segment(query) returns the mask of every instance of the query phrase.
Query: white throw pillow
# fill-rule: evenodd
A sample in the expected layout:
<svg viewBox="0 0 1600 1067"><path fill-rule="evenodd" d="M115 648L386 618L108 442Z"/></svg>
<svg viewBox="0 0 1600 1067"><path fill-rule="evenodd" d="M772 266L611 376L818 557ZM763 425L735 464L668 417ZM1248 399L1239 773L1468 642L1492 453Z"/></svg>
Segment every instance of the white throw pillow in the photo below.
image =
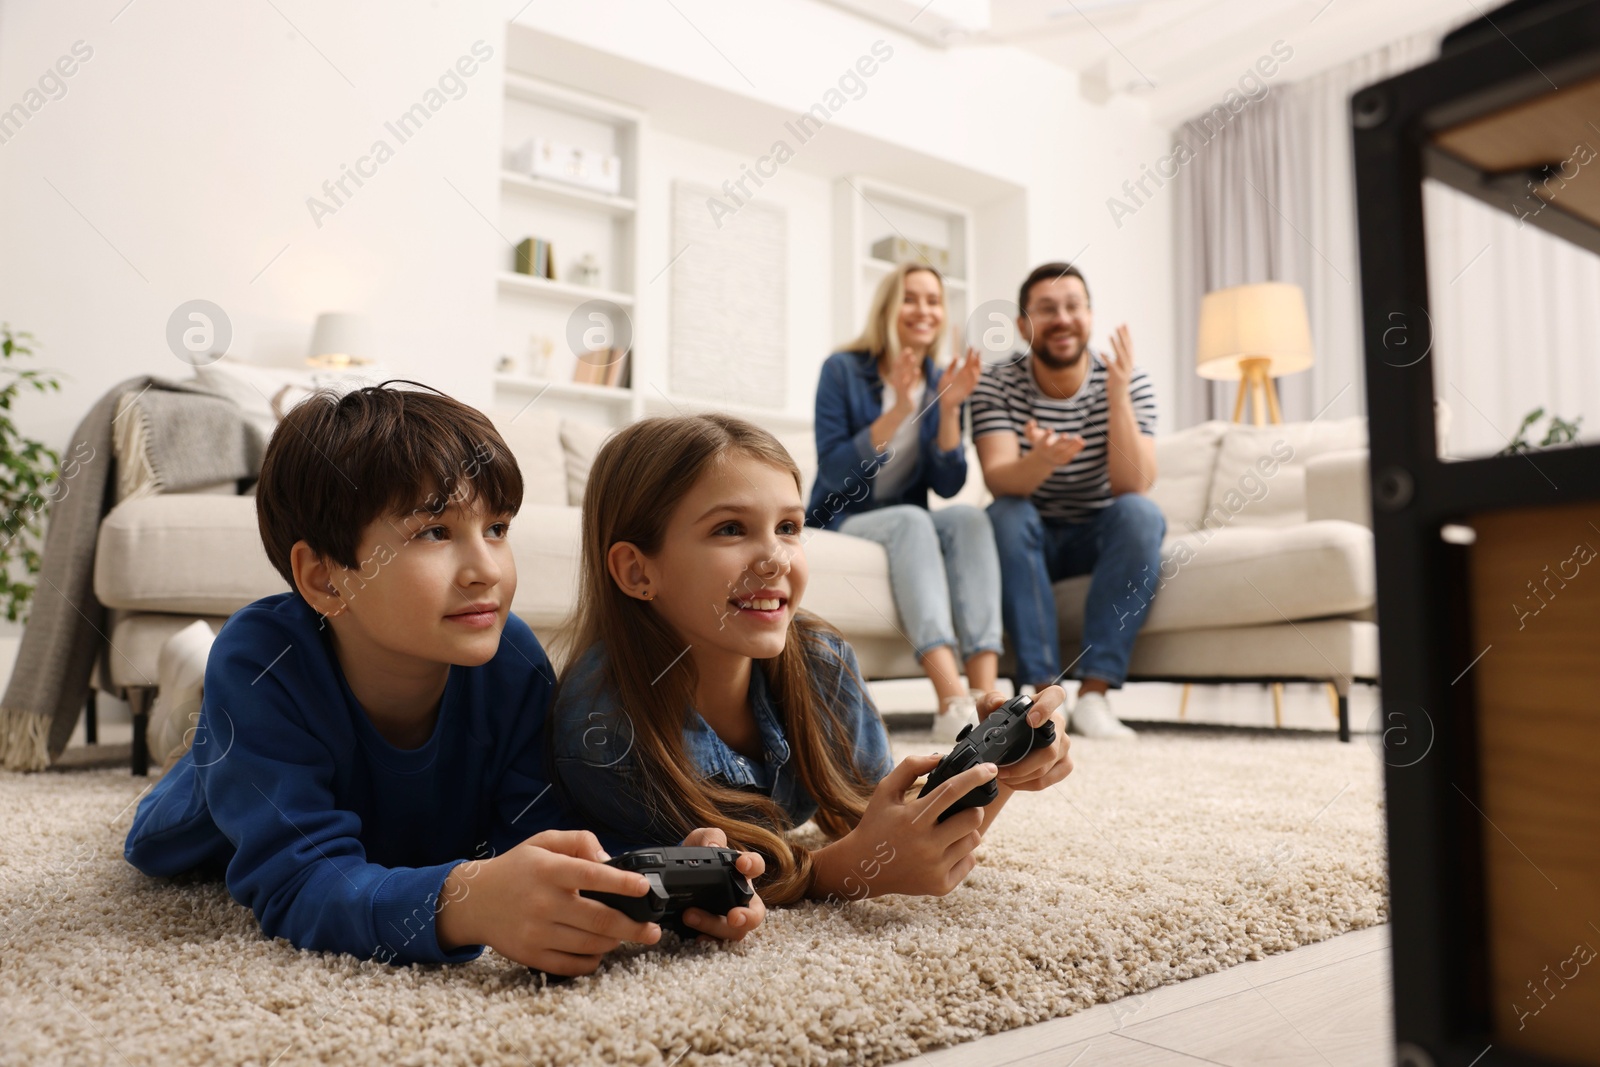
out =
<svg viewBox="0 0 1600 1067"><path fill-rule="evenodd" d="M567 493L567 502L573 506L581 506L584 492L593 461L600 447L613 431L610 427L576 420L566 419L561 422L560 437L565 462Z"/></svg>
<svg viewBox="0 0 1600 1067"><path fill-rule="evenodd" d="M241 409L246 417L260 429L264 439L269 441L280 417L319 386L314 374L307 369L259 365L224 357L215 362L196 368L196 379L202 387L233 400Z"/></svg>
<svg viewBox="0 0 1600 1067"><path fill-rule="evenodd" d="M1203 523L1206 527L1237 526L1285 526L1306 522L1305 463L1310 457L1327 452L1366 448L1367 429L1364 415L1347 418L1264 426L1230 425L1222 439Z"/></svg>
<svg viewBox="0 0 1600 1067"><path fill-rule="evenodd" d="M193 742L201 708L205 667L215 634L204 620L197 620L174 634L164 643L158 654L158 692L152 706L147 731L148 746L152 763L165 769L182 757Z"/></svg>
<svg viewBox="0 0 1600 1067"><path fill-rule="evenodd" d="M1198 529L1205 515L1221 440L1229 424L1219 420L1212 420L1177 432L1156 437L1157 478L1147 496L1158 505L1167 521L1169 534L1192 532Z"/></svg>
<svg viewBox="0 0 1600 1067"><path fill-rule="evenodd" d="M524 504L563 505L568 504L568 486L559 420L540 413L535 405L519 414L518 409L497 409L491 413L491 420L517 462L524 483Z"/></svg>

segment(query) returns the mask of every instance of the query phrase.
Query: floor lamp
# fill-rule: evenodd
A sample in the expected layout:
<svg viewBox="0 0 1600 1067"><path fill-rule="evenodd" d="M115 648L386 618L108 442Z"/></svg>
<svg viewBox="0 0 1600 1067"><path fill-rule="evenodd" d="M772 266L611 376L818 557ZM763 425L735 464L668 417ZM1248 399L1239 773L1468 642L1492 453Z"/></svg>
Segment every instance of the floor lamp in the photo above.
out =
<svg viewBox="0 0 1600 1067"><path fill-rule="evenodd" d="M1313 365L1313 353L1304 296L1299 286L1290 283L1268 282L1221 289L1204 295L1200 309L1197 350L1197 372L1203 379L1240 381L1232 421L1241 422L1248 394L1255 425L1282 422L1274 378L1308 369Z"/></svg>
<svg viewBox="0 0 1600 1067"><path fill-rule="evenodd" d="M1206 379L1240 381L1231 421L1241 422L1248 394L1255 426L1283 423L1274 378L1311 368L1314 359L1305 300L1300 286L1288 283L1269 282L1236 286L1213 291L1203 297L1200 312L1197 345L1197 374ZM1283 683L1271 682L1276 726L1282 727ZM1184 718L1191 687L1186 682L1180 700L1179 719ZM1328 683L1330 700L1337 719L1337 688Z"/></svg>

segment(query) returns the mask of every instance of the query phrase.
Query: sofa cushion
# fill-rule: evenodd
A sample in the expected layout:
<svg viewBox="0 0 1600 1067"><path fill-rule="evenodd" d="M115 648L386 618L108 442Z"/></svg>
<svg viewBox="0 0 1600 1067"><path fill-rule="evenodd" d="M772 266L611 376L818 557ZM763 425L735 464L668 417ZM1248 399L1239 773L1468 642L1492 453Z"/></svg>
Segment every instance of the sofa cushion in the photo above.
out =
<svg viewBox="0 0 1600 1067"><path fill-rule="evenodd" d="M593 461L605 439L613 432L613 428L579 420L563 419L560 425L560 439L563 450L567 492L566 500L569 505L581 508L585 488Z"/></svg>
<svg viewBox="0 0 1600 1067"><path fill-rule="evenodd" d="M490 415L495 427L516 459L524 484L524 506L535 503L560 505L569 502L566 461L560 434L561 422L546 415L536 415L534 410L497 409Z"/></svg>
<svg viewBox="0 0 1600 1067"><path fill-rule="evenodd" d="M115 692L129 686L158 687L160 650L176 634L196 621L195 615L113 610L108 613L108 651L102 656L103 674L97 675L96 684ZM227 621L225 616L202 616L199 620L205 622L215 635Z"/></svg>
<svg viewBox="0 0 1600 1067"><path fill-rule="evenodd" d="M856 635L904 639L889 581L887 552L879 543L837 532L808 527L804 541L809 575L801 607L817 614L854 639Z"/></svg>
<svg viewBox="0 0 1600 1067"><path fill-rule="evenodd" d="M1375 603L1375 586L1372 533L1351 521L1328 520L1284 528L1232 527L1167 537L1163 544L1160 572L1134 590L1124 591L1114 603L1119 613L1137 610L1142 600L1154 599L1142 631L1149 633L1277 623L1359 612ZM1054 591L1063 637L1079 637L1090 578L1082 576L1055 583Z"/></svg>
<svg viewBox="0 0 1600 1067"><path fill-rule="evenodd" d="M800 499L803 503L809 500L817 471L817 455L814 431L809 430L797 431L773 432L776 437L793 459L800 471L801 479Z"/></svg>
<svg viewBox="0 0 1600 1067"><path fill-rule="evenodd" d="M1294 677L1372 681L1378 677L1378 628L1371 622L1340 618L1302 621L1290 626L1285 624L1164 632L1141 635L1131 658L1129 673L1132 678L1176 678L1180 679Z"/></svg>
<svg viewBox="0 0 1600 1067"><path fill-rule="evenodd" d="M1372 528L1370 496L1369 455L1366 449L1322 453L1307 460L1305 470L1308 520L1343 519Z"/></svg>
<svg viewBox="0 0 1600 1067"><path fill-rule="evenodd" d="M809 573L808 586L801 605L855 638L904 640L889 583L887 553L878 543L830 531L807 529L804 543ZM579 590L581 539L581 509L573 507L553 507L528 504L514 523L512 541L520 581L511 607L544 642L569 629Z"/></svg>
<svg viewBox="0 0 1600 1067"><path fill-rule="evenodd" d="M510 537L519 581L512 602L512 610L542 637L566 626L577 600L581 542L581 508L571 506L533 502L527 503L513 522Z"/></svg>
<svg viewBox="0 0 1600 1067"><path fill-rule="evenodd" d="M1307 521L1304 466L1309 458L1326 452L1366 448L1366 418L1358 416L1340 420L1323 420L1258 427L1237 425L1229 426L1222 439L1202 525L1261 526L1282 527Z"/></svg>
<svg viewBox="0 0 1600 1067"><path fill-rule="evenodd" d="M105 517L99 529L94 567L94 590L104 606L152 612L226 616L261 597L284 591L289 587L267 559L257 524L255 497L202 494L160 494L122 502Z"/></svg>
<svg viewBox="0 0 1600 1067"><path fill-rule="evenodd" d="M1199 528L1207 509L1220 444L1229 423L1213 420L1177 432L1156 437L1157 479L1146 495L1159 506L1172 532L1188 532Z"/></svg>

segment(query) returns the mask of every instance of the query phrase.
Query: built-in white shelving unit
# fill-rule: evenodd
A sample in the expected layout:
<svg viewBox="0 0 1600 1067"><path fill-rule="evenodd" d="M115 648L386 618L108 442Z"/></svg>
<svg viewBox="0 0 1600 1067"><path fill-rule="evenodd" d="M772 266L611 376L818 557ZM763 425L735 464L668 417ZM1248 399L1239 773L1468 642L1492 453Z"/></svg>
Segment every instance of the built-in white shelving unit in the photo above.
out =
<svg viewBox="0 0 1600 1067"><path fill-rule="evenodd" d="M497 365L494 379L496 403L521 407L536 395L565 413L620 425L638 416L640 390L630 384L634 368L628 366L621 384L610 386L572 381L579 352L633 334L640 257L637 197L644 113L509 69L505 77L498 229L508 239L495 266ZM535 135L620 159L620 189L615 193L514 170L512 151ZM516 272L514 244L530 236L550 241L556 277L552 279ZM598 279L575 282L578 262L587 256L599 265Z"/></svg>
<svg viewBox="0 0 1600 1067"><path fill-rule="evenodd" d="M953 350L951 344L962 340L971 306L968 294L975 290L973 217L970 209L863 175L840 178L834 185L834 279L835 331L840 338L858 335L864 325L877 286L898 263L875 255L872 248L885 238L901 238L913 244L945 249L949 254L948 266L934 263L944 280L947 316L945 350L936 355L936 363L945 364Z"/></svg>

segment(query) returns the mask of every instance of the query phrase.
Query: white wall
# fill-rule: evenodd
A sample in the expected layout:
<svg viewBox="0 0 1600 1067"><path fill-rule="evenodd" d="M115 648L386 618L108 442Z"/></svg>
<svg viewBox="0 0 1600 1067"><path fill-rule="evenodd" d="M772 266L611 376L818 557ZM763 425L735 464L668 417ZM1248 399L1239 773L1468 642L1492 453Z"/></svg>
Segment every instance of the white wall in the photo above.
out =
<svg viewBox="0 0 1600 1067"><path fill-rule="evenodd" d="M827 181L809 173L780 173L781 181L768 182L761 202L783 208L789 225L787 323L790 358L785 390L785 412L810 417L818 367L835 342L828 310L830 297L831 245L813 235L828 235L831 224L831 188ZM655 277L680 249L672 247L671 229L673 182L686 181L717 188L751 158L652 129L643 146L653 177L640 196L640 215L663 223L644 230L637 346L659 352L667 351L670 320L671 271ZM744 402L759 403L753 396Z"/></svg>
<svg viewBox="0 0 1600 1067"><path fill-rule="evenodd" d="M0 1L0 108L11 107L80 39L94 54L1 148L0 316L40 337L41 363L70 376L60 395L29 398L17 415L23 430L59 447L96 397L131 374L188 375L164 342L167 318L180 303L200 296L220 304L233 320L235 353L258 362L293 364L301 357L316 312L341 308L370 314L387 372L428 381L478 406L490 403L495 299L490 270L502 240L478 213L495 217L505 12L490 3L317 5L301 0L227 7L193 1L67 5ZM1131 322L1140 359L1169 396L1172 367L1170 208L1162 196L1117 230L1104 209L1105 198L1167 148L1167 136L1127 100L1099 109L1081 100L1071 74L1012 48L938 50L815 0L774 0L759 7L699 0L662 5L600 0L584 4L528 5L518 23L567 45L546 58L557 76L565 55L596 52L643 73L642 86L664 77L793 114L808 108L876 39L889 39L896 52L828 132L762 191L788 209L791 227L790 410L806 411L817 365L834 343L827 284L830 180L846 150L868 173L923 159L911 172L879 174L902 185L960 186L964 175L992 175L1026 192L979 206L981 298L1011 294L1029 264L1078 252L1094 289L1101 338L1121 320ZM668 259L670 181L679 175L718 184L767 148L772 128L726 130L722 113L658 123L675 99L644 100L651 115L651 184L641 195L648 216L643 281ZM480 38L496 53L409 143L399 144L383 125L410 106ZM319 229L305 202L383 137L396 153ZM645 289L639 341L664 345L668 303L664 282ZM1026 221L1026 247L983 246L984 219ZM875 141L894 149L880 156L860 147Z"/></svg>
<svg viewBox="0 0 1600 1067"><path fill-rule="evenodd" d="M53 4L7 0L0 7L0 108L11 106L79 39L94 53L66 83L67 94L42 106L0 150L0 309L1 317L38 335L42 363L71 376L58 396L28 398L17 419L25 431L59 447L94 400L116 382L136 374L190 376L164 341L168 316L181 302L202 297L222 306L235 326L233 352L258 362L291 363L303 357L316 313L333 308L367 312L390 373L418 378L477 403L488 403L493 291L480 267L500 240L450 186L494 215L503 25L496 5L484 2L397 6L369 0L331 6L302 3L219 5L186 0L158 3ZM497 57L403 145L384 129L481 38ZM305 203L383 137L396 153L319 229Z"/></svg>

